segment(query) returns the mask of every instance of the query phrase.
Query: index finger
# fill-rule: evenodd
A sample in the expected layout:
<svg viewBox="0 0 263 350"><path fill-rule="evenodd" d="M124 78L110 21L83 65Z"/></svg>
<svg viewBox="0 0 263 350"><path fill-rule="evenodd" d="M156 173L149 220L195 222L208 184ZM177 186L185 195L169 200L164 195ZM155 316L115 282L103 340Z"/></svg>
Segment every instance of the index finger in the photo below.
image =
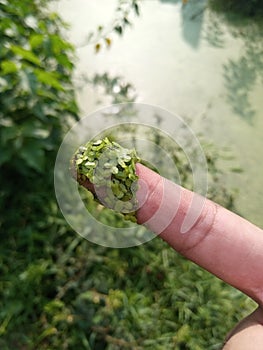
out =
<svg viewBox="0 0 263 350"><path fill-rule="evenodd" d="M140 224L144 224L150 229L158 234L177 251L223 280L247 294L262 306L263 302L263 231L259 228L246 220L211 201L203 197L203 203L198 219L187 232L181 233L184 220L194 198L198 195L164 178L142 165L138 163L136 169L140 185L137 194L140 207L137 213L137 219Z"/></svg>

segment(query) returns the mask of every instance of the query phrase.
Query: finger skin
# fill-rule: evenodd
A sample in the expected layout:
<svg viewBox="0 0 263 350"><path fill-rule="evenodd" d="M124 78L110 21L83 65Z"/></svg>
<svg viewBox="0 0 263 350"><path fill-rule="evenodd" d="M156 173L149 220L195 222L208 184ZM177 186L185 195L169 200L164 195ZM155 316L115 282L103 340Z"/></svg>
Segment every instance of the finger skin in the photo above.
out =
<svg viewBox="0 0 263 350"><path fill-rule="evenodd" d="M263 231L251 223L217 204L177 185L138 163L135 168L139 179L139 189L137 193L140 208L137 212L138 223L146 225L150 229L155 232L177 251L186 257L246 294L256 301L259 305L263 306ZM182 233L182 227L194 199L200 204L198 210L194 210L193 213L198 213L198 218L187 232Z"/></svg>
<svg viewBox="0 0 263 350"><path fill-rule="evenodd" d="M258 309L241 321L229 334L226 339L225 344L222 350L248 350L246 349L255 350L262 350L263 346L262 347L263 333L263 313L262 309L258 308Z"/></svg>

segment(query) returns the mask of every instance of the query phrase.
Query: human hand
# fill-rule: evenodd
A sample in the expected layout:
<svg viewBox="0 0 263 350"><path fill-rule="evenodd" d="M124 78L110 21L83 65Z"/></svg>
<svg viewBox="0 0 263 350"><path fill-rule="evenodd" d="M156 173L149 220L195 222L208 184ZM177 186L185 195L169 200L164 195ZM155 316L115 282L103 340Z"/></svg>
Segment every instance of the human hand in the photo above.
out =
<svg viewBox="0 0 263 350"><path fill-rule="evenodd" d="M263 350L263 231L246 220L209 200L203 198L201 211L198 218L192 227L183 234L181 229L194 197L198 195L171 182L138 163L136 168L139 179L139 189L137 193L140 208L137 213L137 219L139 223L144 224L163 239L178 252L249 296L259 304L258 309L239 323L235 329L228 335L224 350L249 350ZM167 217L167 225L164 224ZM160 226L165 227L162 231Z"/></svg>
<svg viewBox="0 0 263 350"><path fill-rule="evenodd" d="M246 220L211 201L196 194L168 180L141 164L136 163L136 172L139 178L139 185L136 194L139 208L136 213L137 222L146 226L158 235L177 251L184 256L249 296L258 303L259 308L244 320L229 334L224 350L258 349L262 350L263 346L263 231ZM191 209L196 218L186 232L183 226L187 215L191 215ZM79 183L94 193L96 188L86 179L78 179ZM193 207L193 202L197 203L197 208Z"/></svg>

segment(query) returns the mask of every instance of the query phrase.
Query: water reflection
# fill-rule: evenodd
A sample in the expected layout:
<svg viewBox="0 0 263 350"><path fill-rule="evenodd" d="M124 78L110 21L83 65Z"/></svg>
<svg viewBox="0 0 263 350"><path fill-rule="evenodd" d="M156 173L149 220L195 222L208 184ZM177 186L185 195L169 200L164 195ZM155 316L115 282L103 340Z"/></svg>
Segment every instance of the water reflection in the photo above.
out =
<svg viewBox="0 0 263 350"><path fill-rule="evenodd" d="M184 1L180 0L160 0L161 2L166 3L177 4L181 4L181 11L182 33L183 39L192 47L196 49L198 48L200 41L202 30L204 13L207 4L206 0L193 1L189 0Z"/></svg>
<svg viewBox="0 0 263 350"><path fill-rule="evenodd" d="M113 44L110 50L102 50L95 56L93 45L78 49L79 58L78 72L88 74L89 78L79 97L84 115L97 108L96 103L100 98L100 104L107 105L117 100L131 98L138 96L137 100L162 106L181 115L191 121L194 129L204 131L212 141L221 147L230 144L237 159L236 166L246 169L243 175L227 176L225 169L227 187L239 187L238 209L249 219L263 226L262 215L258 208L262 205L262 176L263 167L261 159L263 121L260 114L262 109L263 53L262 31L253 24L246 25L244 18L237 24L233 17L228 19L210 8L210 2L199 0L192 0L184 5L182 0L154 0L141 2L141 16L134 22L134 26L123 34L123 38L113 37ZM65 13L66 4L68 4L67 18L77 30L73 31L72 39L78 44L88 32L99 24L108 23L109 15L114 9L114 1L102 0L99 6L92 2L83 0L60 0L60 13ZM251 201L247 201L247 186L249 182ZM128 87L128 81L136 87L136 95L133 88ZM112 115L119 114L118 110L112 109ZM118 77L125 76L124 80ZM253 128L249 125L253 123Z"/></svg>
<svg viewBox="0 0 263 350"><path fill-rule="evenodd" d="M234 112L247 122L251 124L252 123L257 111L253 103L253 92L257 85L263 83L263 30L263 26L252 21L246 24L240 21L236 22L234 18L230 19L225 17L225 21L230 25L234 26L231 33L238 39L243 40L243 47L238 59L229 59L223 66L224 71L223 72L225 80L225 86L227 90L227 100Z"/></svg>
<svg viewBox="0 0 263 350"><path fill-rule="evenodd" d="M257 75L256 71L250 63L249 57L243 56L236 61L231 60L226 64L224 66L224 70L225 84L228 91L227 98L228 101L231 105L235 113L241 117L248 122L251 123L256 112L252 105L250 101L250 94L253 87L255 83Z"/></svg>
<svg viewBox="0 0 263 350"><path fill-rule="evenodd" d="M208 19L206 24L205 35L204 37L207 42L212 46L216 48L223 48L225 44L225 32L223 28L222 27L222 22L221 22L219 17L215 16L214 12L209 11L208 15Z"/></svg>
<svg viewBox="0 0 263 350"><path fill-rule="evenodd" d="M206 0L200 0L198 1L190 1L183 5L181 10L182 26L183 36L184 40L188 43L194 48L198 48L202 31L203 22L204 14L206 6Z"/></svg>
<svg viewBox="0 0 263 350"><path fill-rule="evenodd" d="M245 20L229 14L219 14L211 10L207 1L203 0L196 1L192 0L185 1L179 0L159 0L160 2L172 4L180 6L180 12L182 28L182 37L193 49L198 49L201 39L204 38L212 46L218 48L223 48L225 44L225 24L232 29L232 35L238 40L243 41L243 48L237 60L232 58L223 64L223 74L226 91L226 101L231 107L234 113L239 116L248 123L252 123L254 117L257 111L251 101L251 95L255 87L263 75L263 45L262 41L263 33L262 27L253 20L249 23L245 23ZM204 15L207 14L206 26L204 30Z"/></svg>
<svg viewBox="0 0 263 350"><path fill-rule="evenodd" d="M102 74L95 74L95 75L91 80L92 83L94 87L98 87L100 86L105 89L104 90L104 94L105 93L109 96L111 96L112 102L113 104L128 103L134 102L136 98L136 93L134 88L131 84L127 82L120 76L112 76L108 73L106 72Z"/></svg>

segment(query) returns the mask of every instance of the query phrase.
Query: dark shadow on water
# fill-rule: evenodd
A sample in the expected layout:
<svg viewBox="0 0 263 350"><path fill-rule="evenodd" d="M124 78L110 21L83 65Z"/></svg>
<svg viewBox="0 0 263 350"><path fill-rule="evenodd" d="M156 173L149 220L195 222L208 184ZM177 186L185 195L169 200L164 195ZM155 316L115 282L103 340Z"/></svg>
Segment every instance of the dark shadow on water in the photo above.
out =
<svg viewBox="0 0 263 350"><path fill-rule="evenodd" d="M228 17L230 16L224 18L232 33L238 40L242 40L243 42L242 48L238 59L230 59L223 65L223 72L225 80L225 86L227 90L227 100L233 111L248 123L253 124L253 120L257 112L251 101L253 91L259 83L262 88L262 97L263 95L263 23L258 23L252 20L248 22L239 20L235 17Z"/></svg>
<svg viewBox="0 0 263 350"><path fill-rule="evenodd" d="M182 26L183 36L184 40L194 48L198 48L200 42L202 30L203 23L203 19L206 6L206 0L199 0L197 1L190 1L183 5L181 10Z"/></svg>
<svg viewBox="0 0 263 350"><path fill-rule="evenodd" d="M263 19L260 17L254 18L244 17L244 14L239 14L227 11L217 11L213 5L213 1L199 0L190 0L186 1L178 0L158 0L162 3L166 3L173 4L180 7L182 23L182 37L193 49L198 49L200 43L200 39L203 38L212 46L219 49L225 47L226 31L226 26L229 33L239 41L244 41L239 56L237 59L229 59L223 66L223 72L226 90L226 98L233 111L248 123L253 123L253 119L257 111L252 104L252 94L254 89L259 82L263 87ZM204 29L203 22L205 12L206 14L206 25Z"/></svg>
<svg viewBox="0 0 263 350"><path fill-rule="evenodd" d="M161 0L159 2L172 4L181 6L182 31L182 36L185 41L192 47L196 49L198 48L200 41L202 29L203 19L204 13L206 8L207 0L189 0L185 2L181 0Z"/></svg>
<svg viewBox="0 0 263 350"><path fill-rule="evenodd" d="M212 12L208 10L208 18L206 23L206 27L204 35L204 39L212 46L218 48L223 48L225 44L225 34L223 29L222 28L222 23L220 19Z"/></svg>
<svg viewBox="0 0 263 350"><path fill-rule="evenodd" d="M256 71L252 65L250 65L249 58L244 56L236 61L230 60L224 65L224 69L225 85L228 91L227 95L227 99L231 106L234 112L251 124L256 112L250 102L250 93L255 83L257 75Z"/></svg>

